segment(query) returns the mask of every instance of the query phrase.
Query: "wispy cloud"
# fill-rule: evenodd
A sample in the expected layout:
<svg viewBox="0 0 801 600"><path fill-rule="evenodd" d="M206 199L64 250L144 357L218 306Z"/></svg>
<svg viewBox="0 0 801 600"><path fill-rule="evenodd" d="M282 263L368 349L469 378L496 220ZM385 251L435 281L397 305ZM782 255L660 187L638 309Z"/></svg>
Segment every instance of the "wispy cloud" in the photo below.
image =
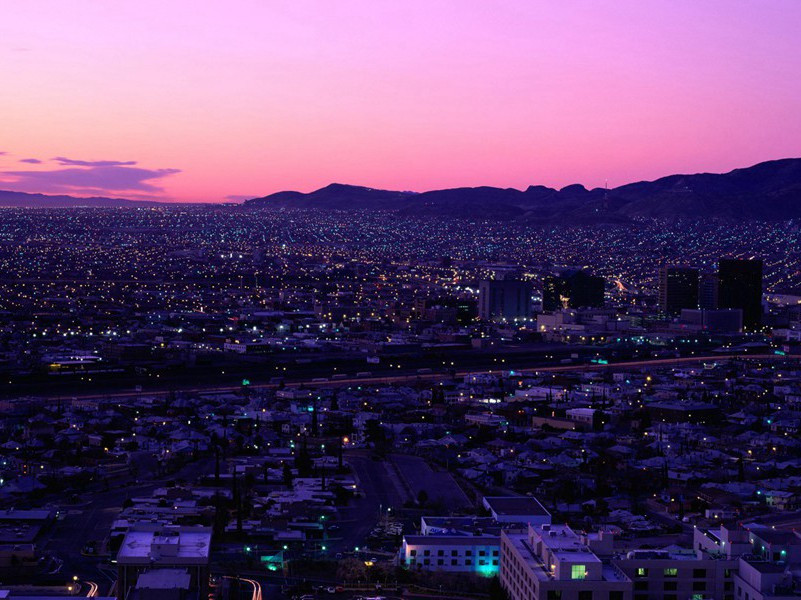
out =
<svg viewBox="0 0 801 600"><path fill-rule="evenodd" d="M22 163L35 164L41 164L42 162L41 160L34 158L27 158L25 159L21 159L18 161Z"/></svg>
<svg viewBox="0 0 801 600"><path fill-rule="evenodd" d="M51 160L65 166L101 167L107 167L130 166L136 165L138 161L123 161L107 160L93 161L79 160L62 157L53 157Z"/></svg>
<svg viewBox="0 0 801 600"><path fill-rule="evenodd" d="M80 161L88 163L100 163L101 167L83 165L76 167L41 170L15 170L2 172L3 187L20 191L48 193L115 194L155 194L163 192L163 188L156 182L182 171L174 168L151 169L118 165L119 161ZM136 164L131 161L125 164Z"/></svg>

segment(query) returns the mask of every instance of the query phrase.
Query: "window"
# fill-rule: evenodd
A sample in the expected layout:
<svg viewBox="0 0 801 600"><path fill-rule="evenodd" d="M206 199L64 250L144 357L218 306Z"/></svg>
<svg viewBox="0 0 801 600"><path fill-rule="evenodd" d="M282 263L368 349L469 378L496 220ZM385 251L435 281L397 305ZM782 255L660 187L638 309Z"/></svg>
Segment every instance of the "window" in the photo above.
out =
<svg viewBox="0 0 801 600"><path fill-rule="evenodd" d="M466 550L465 552L465 556L472 556L472 551L470 550Z"/></svg>
<svg viewBox="0 0 801 600"><path fill-rule="evenodd" d="M678 569L674 567L675 568L665 568L664 571L664 577L677 577L678 575Z"/></svg>
<svg viewBox="0 0 801 600"><path fill-rule="evenodd" d="M451 556L456 556L458 555L458 551L456 550L452 550L451 552Z"/></svg>
<svg viewBox="0 0 801 600"><path fill-rule="evenodd" d="M444 550L438 550L437 555L439 556L443 556L444 554Z"/></svg>
<svg viewBox="0 0 801 600"><path fill-rule="evenodd" d="M499 555L499 551L497 550L493 550L492 552L492 556L495 557L497 557Z"/></svg>
<svg viewBox="0 0 801 600"><path fill-rule="evenodd" d="M691 600L704 600L704 594L693 594L691 598Z"/></svg>
<svg viewBox="0 0 801 600"><path fill-rule="evenodd" d="M706 582L702 581L698 581L693 583L693 591L705 591L706 589Z"/></svg>
<svg viewBox="0 0 801 600"><path fill-rule="evenodd" d="M592 600L593 598L593 594L592 590L581 590L578 594L578 600Z"/></svg>
<svg viewBox="0 0 801 600"><path fill-rule="evenodd" d="M484 550L480 550L479 552L479 556L486 556L486 552Z"/></svg>
<svg viewBox="0 0 801 600"><path fill-rule="evenodd" d="M425 560L424 558L424 564L426 565L430 565L431 563L430 564L430 559L426 558Z"/></svg>
<svg viewBox="0 0 801 600"><path fill-rule="evenodd" d="M580 579L585 579L586 575L586 566L583 564L572 564L571 567L571 579L575 580Z"/></svg>
<svg viewBox="0 0 801 600"><path fill-rule="evenodd" d="M458 560L456 559L451 559L451 565L454 566L458 565Z"/></svg>
<svg viewBox="0 0 801 600"><path fill-rule="evenodd" d="M492 561L492 565L494 566L498 566L499 562L498 559L493 559Z"/></svg>
<svg viewBox="0 0 801 600"><path fill-rule="evenodd" d="M466 559L465 561L465 565L467 566L471 566L472 564L472 560L470 559Z"/></svg>
<svg viewBox="0 0 801 600"><path fill-rule="evenodd" d="M561 590L549 590L547 593L547 600L561 600L562 594Z"/></svg>
<svg viewBox="0 0 801 600"><path fill-rule="evenodd" d="M412 549L411 551L410 549L410 556L414 556L413 557L417 555L417 551L416 549Z"/></svg>
<svg viewBox="0 0 801 600"><path fill-rule="evenodd" d="M437 561L437 565L440 566L444 565L444 559L438 559Z"/></svg>
<svg viewBox="0 0 801 600"><path fill-rule="evenodd" d="M677 595L675 594L666 594L663 596L663 600L677 600Z"/></svg>
<svg viewBox="0 0 801 600"><path fill-rule="evenodd" d="M696 578L706 578L707 574L707 573L706 569L693 569L693 577Z"/></svg>
<svg viewBox="0 0 801 600"><path fill-rule="evenodd" d="M429 556L430 554L430 550L426 549L425 551L424 549L424 554L425 556Z"/></svg>
<svg viewBox="0 0 801 600"><path fill-rule="evenodd" d="M663 587L664 591L676 591L677 589L678 582L674 581L665 581Z"/></svg>
<svg viewBox="0 0 801 600"><path fill-rule="evenodd" d="M636 576L639 577L647 577L648 575L648 569L643 567L638 567L637 570Z"/></svg>
<svg viewBox="0 0 801 600"><path fill-rule="evenodd" d="M649 596L646 594L638 594L634 596L634 600L649 600Z"/></svg>
<svg viewBox="0 0 801 600"><path fill-rule="evenodd" d="M623 600L624 596L624 592L622 591L610 591L609 596L609 600Z"/></svg>
<svg viewBox="0 0 801 600"><path fill-rule="evenodd" d="M646 581L638 581L634 582L634 587L635 591L647 591L648 589L648 582Z"/></svg>

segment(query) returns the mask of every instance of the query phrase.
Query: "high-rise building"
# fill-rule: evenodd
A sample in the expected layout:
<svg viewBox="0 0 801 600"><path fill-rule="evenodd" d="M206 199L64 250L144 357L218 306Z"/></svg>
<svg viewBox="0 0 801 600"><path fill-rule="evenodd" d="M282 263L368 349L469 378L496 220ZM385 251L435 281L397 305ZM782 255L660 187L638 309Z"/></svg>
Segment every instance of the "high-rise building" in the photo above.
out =
<svg viewBox="0 0 801 600"><path fill-rule="evenodd" d="M595 276L582 269L580 270L566 270L557 275L546 278L543 287L543 310L548 311L553 311L565 308L599 308L604 306L604 294L605 282L602 277Z"/></svg>
<svg viewBox="0 0 801 600"><path fill-rule="evenodd" d="M659 306L661 311L669 315L678 315L682 309L694 309L698 308L699 284L699 273L697 269L687 267L671 266L664 266L660 269L659 278Z"/></svg>
<svg viewBox="0 0 801 600"><path fill-rule="evenodd" d="M479 283L479 315L481 319L487 320L494 319L508 321L530 319L532 315L531 300L531 288L528 282L509 279L501 280L486 280Z"/></svg>
<svg viewBox="0 0 801 600"><path fill-rule="evenodd" d="M698 308L704 310L716 310L718 307L718 277L716 273L707 272L700 274L698 288Z"/></svg>
<svg viewBox="0 0 801 600"><path fill-rule="evenodd" d="M718 289L718 308L738 308L743 310L743 326L747 329L753 329L761 326L762 316L762 299L763 289L762 285L763 269L762 260L756 259L747 260L737 259L720 259L718 269L719 284Z"/></svg>

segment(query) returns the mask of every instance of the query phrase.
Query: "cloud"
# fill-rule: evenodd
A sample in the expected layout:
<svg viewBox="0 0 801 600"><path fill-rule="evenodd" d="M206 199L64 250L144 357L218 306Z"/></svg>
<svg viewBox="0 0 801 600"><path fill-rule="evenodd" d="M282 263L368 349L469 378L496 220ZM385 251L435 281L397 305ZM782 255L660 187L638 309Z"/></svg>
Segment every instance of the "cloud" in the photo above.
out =
<svg viewBox="0 0 801 600"><path fill-rule="evenodd" d="M64 157L55 157L50 159L62 165L67 166L99 167L108 167L131 166L136 165L138 161L119 161L109 160L93 161L77 160Z"/></svg>
<svg viewBox="0 0 801 600"><path fill-rule="evenodd" d="M4 151L0 151L0 156L8 154L8 153Z"/></svg>
<svg viewBox="0 0 801 600"><path fill-rule="evenodd" d="M119 163L119 161L74 161L82 164L77 168L70 168L46 170L28 170L6 171L2 173L5 187L10 186L19 191L28 191L46 193L90 193L94 194L135 192L149 194L161 193L163 189L154 182L182 171L173 168L153 169L125 166L136 162Z"/></svg>
<svg viewBox="0 0 801 600"><path fill-rule="evenodd" d="M41 164L42 162L41 160L34 158L27 158L25 159L21 159L18 161L22 163L35 164Z"/></svg>

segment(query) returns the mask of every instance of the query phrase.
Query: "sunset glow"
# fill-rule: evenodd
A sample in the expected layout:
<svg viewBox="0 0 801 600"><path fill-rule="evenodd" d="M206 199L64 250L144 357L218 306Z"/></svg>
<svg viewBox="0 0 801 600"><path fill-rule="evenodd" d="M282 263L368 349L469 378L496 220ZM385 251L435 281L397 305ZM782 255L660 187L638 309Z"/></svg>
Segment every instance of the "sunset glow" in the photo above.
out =
<svg viewBox="0 0 801 600"><path fill-rule="evenodd" d="M434 0L400 2L273 0L216 2L142 0L128 3L53 0L8 3L0 20L0 189L212 202L263 195L285 189L311 190L334 181L407 191L478 185L524 188L533 183L559 187L576 182L589 186L616 185L677 172L724 171L770 159L800 155L801 46L797 39L801 5L798 1L565 1L561 2Z"/></svg>

